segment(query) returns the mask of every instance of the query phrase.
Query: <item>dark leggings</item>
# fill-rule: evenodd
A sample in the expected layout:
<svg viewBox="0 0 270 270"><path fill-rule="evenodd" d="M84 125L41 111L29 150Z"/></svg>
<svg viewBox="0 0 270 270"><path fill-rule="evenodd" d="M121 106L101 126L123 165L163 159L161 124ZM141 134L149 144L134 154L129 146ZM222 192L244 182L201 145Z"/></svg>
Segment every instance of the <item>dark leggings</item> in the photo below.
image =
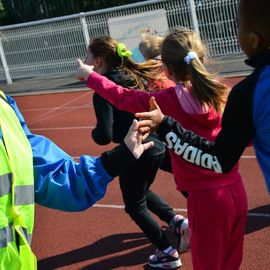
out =
<svg viewBox="0 0 270 270"><path fill-rule="evenodd" d="M159 217L163 221L169 224L175 213L171 207L166 203L156 194L149 189L154 180L158 169L164 157L164 153L152 156L144 155L140 158L134 167L119 176L120 185L125 205L125 210L150 240L159 250L163 250L169 247L170 244L165 235L165 233L149 212L149 210Z"/></svg>

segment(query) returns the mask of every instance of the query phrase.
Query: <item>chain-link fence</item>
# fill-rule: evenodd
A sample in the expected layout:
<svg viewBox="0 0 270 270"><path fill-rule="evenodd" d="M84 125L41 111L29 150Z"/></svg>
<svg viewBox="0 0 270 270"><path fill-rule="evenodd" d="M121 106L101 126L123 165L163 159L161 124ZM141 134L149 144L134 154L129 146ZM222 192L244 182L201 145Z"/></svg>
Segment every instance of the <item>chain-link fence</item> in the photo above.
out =
<svg viewBox="0 0 270 270"><path fill-rule="evenodd" d="M194 29L208 45L210 55L214 57L231 54L235 55L241 52L237 42L237 36L235 22L236 13L239 0L152 0L144 2L122 6L91 12L33 22L1 27L0 50L1 61L0 66L0 81L11 83L13 79L41 76L66 74L74 72L77 68L74 60L78 57L85 57L89 39L96 36L109 35L131 46L136 47L136 43L140 38L140 33L145 30L163 35L171 28L183 26Z"/></svg>

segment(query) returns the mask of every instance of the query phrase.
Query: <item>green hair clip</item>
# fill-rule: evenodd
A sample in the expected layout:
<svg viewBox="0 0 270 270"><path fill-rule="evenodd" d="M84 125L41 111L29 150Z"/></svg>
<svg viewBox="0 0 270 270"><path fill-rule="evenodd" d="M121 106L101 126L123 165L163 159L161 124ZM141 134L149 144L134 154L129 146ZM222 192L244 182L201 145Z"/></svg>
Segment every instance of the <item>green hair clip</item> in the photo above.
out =
<svg viewBox="0 0 270 270"><path fill-rule="evenodd" d="M118 53L119 57L123 58L124 57L130 57L132 54L132 52L126 49L126 45L123 43L118 43L117 48L117 55Z"/></svg>

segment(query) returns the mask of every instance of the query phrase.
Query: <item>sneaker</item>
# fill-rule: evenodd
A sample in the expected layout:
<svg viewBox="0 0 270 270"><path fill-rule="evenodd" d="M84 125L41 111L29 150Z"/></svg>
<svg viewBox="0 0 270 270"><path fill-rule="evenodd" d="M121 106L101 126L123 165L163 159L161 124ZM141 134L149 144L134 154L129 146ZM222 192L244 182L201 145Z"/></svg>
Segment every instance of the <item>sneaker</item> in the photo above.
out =
<svg viewBox="0 0 270 270"><path fill-rule="evenodd" d="M185 252L190 248L189 235L188 219L184 218L180 220L179 220L173 224L173 229L175 237L176 235L177 241L177 250L181 253Z"/></svg>
<svg viewBox="0 0 270 270"><path fill-rule="evenodd" d="M178 253L174 248L172 251L167 254L161 251L157 250L154 254L149 257L149 261L148 262L149 266L154 267L152 268L169 269L174 269L178 268L183 265L182 264L180 259L178 255ZM177 256L173 255L171 254L177 254Z"/></svg>

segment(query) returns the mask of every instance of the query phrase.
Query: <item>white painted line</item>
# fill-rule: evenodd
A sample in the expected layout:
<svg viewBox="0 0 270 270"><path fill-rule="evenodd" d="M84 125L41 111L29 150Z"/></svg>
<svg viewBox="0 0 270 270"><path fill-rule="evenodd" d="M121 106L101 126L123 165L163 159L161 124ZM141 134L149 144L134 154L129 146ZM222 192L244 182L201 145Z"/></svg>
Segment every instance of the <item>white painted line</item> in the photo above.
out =
<svg viewBox="0 0 270 270"><path fill-rule="evenodd" d="M122 209L124 209L124 205L120 205L106 204L94 204L93 207L104 208ZM270 214L258 213L248 213L248 216L259 217L263 217L270 218ZM187 212L187 209L185 208L174 208L172 209L176 212Z"/></svg>
<svg viewBox="0 0 270 270"><path fill-rule="evenodd" d="M73 106L71 104L80 99L85 98L86 98L87 94L88 95L90 94L87 92L67 102L62 104L61 106L57 107L53 108L55 109L50 110L43 114L38 116L39 117L34 118L30 121L28 122L28 126L33 125L37 123L39 123L45 120L53 118L60 115L64 113L66 113L66 111L62 112L54 113L58 110L65 108L65 111L69 106ZM75 109L69 109L69 111L73 111Z"/></svg>
<svg viewBox="0 0 270 270"><path fill-rule="evenodd" d="M85 129L92 129L95 127L93 126L81 126L77 127L61 127L45 128L30 128L31 131L45 131L60 130L70 130Z"/></svg>
<svg viewBox="0 0 270 270"><path fill-rule="evenodd" d="M28 112L45 111L49 111L47 110L51 111L62 110L73 109L71 110L77 109L88 108L92 108L94 104L90 103L89 104L73 106L61 107L52 107L38 108L26 109L22 109L21 112Z"/></svg>
<svg viewBox="0 0 270 270"><path fill-rule="evenodd" d="M116 205L102 204L94 204L93 207L106 208L111 208L120 209L124 209L124 205Z"/></svg>
<svg viewBox="0 0 270 270"><path fill-rule="evenodd" d="M92 92L93 90L90 89L86 87L78 88L72 88L68 89L68 92L67 91L68 86L67 88L64 89L54 89L43 90L45 89L39 90L34 90L30 92L20 92L12 93L11 96L22 96L45 95L50 94L65 93L79 92L88 91Z"/></svg>
<svg viewBox="0 0 270 270"><path fill-rule="evenodd" d="M122 209L124 209L124 205L119 205L103 204L94 204L93 207L106 208ZM183 208L174 208L173 210L177 212L187 212L187 209Z"/></svg>

